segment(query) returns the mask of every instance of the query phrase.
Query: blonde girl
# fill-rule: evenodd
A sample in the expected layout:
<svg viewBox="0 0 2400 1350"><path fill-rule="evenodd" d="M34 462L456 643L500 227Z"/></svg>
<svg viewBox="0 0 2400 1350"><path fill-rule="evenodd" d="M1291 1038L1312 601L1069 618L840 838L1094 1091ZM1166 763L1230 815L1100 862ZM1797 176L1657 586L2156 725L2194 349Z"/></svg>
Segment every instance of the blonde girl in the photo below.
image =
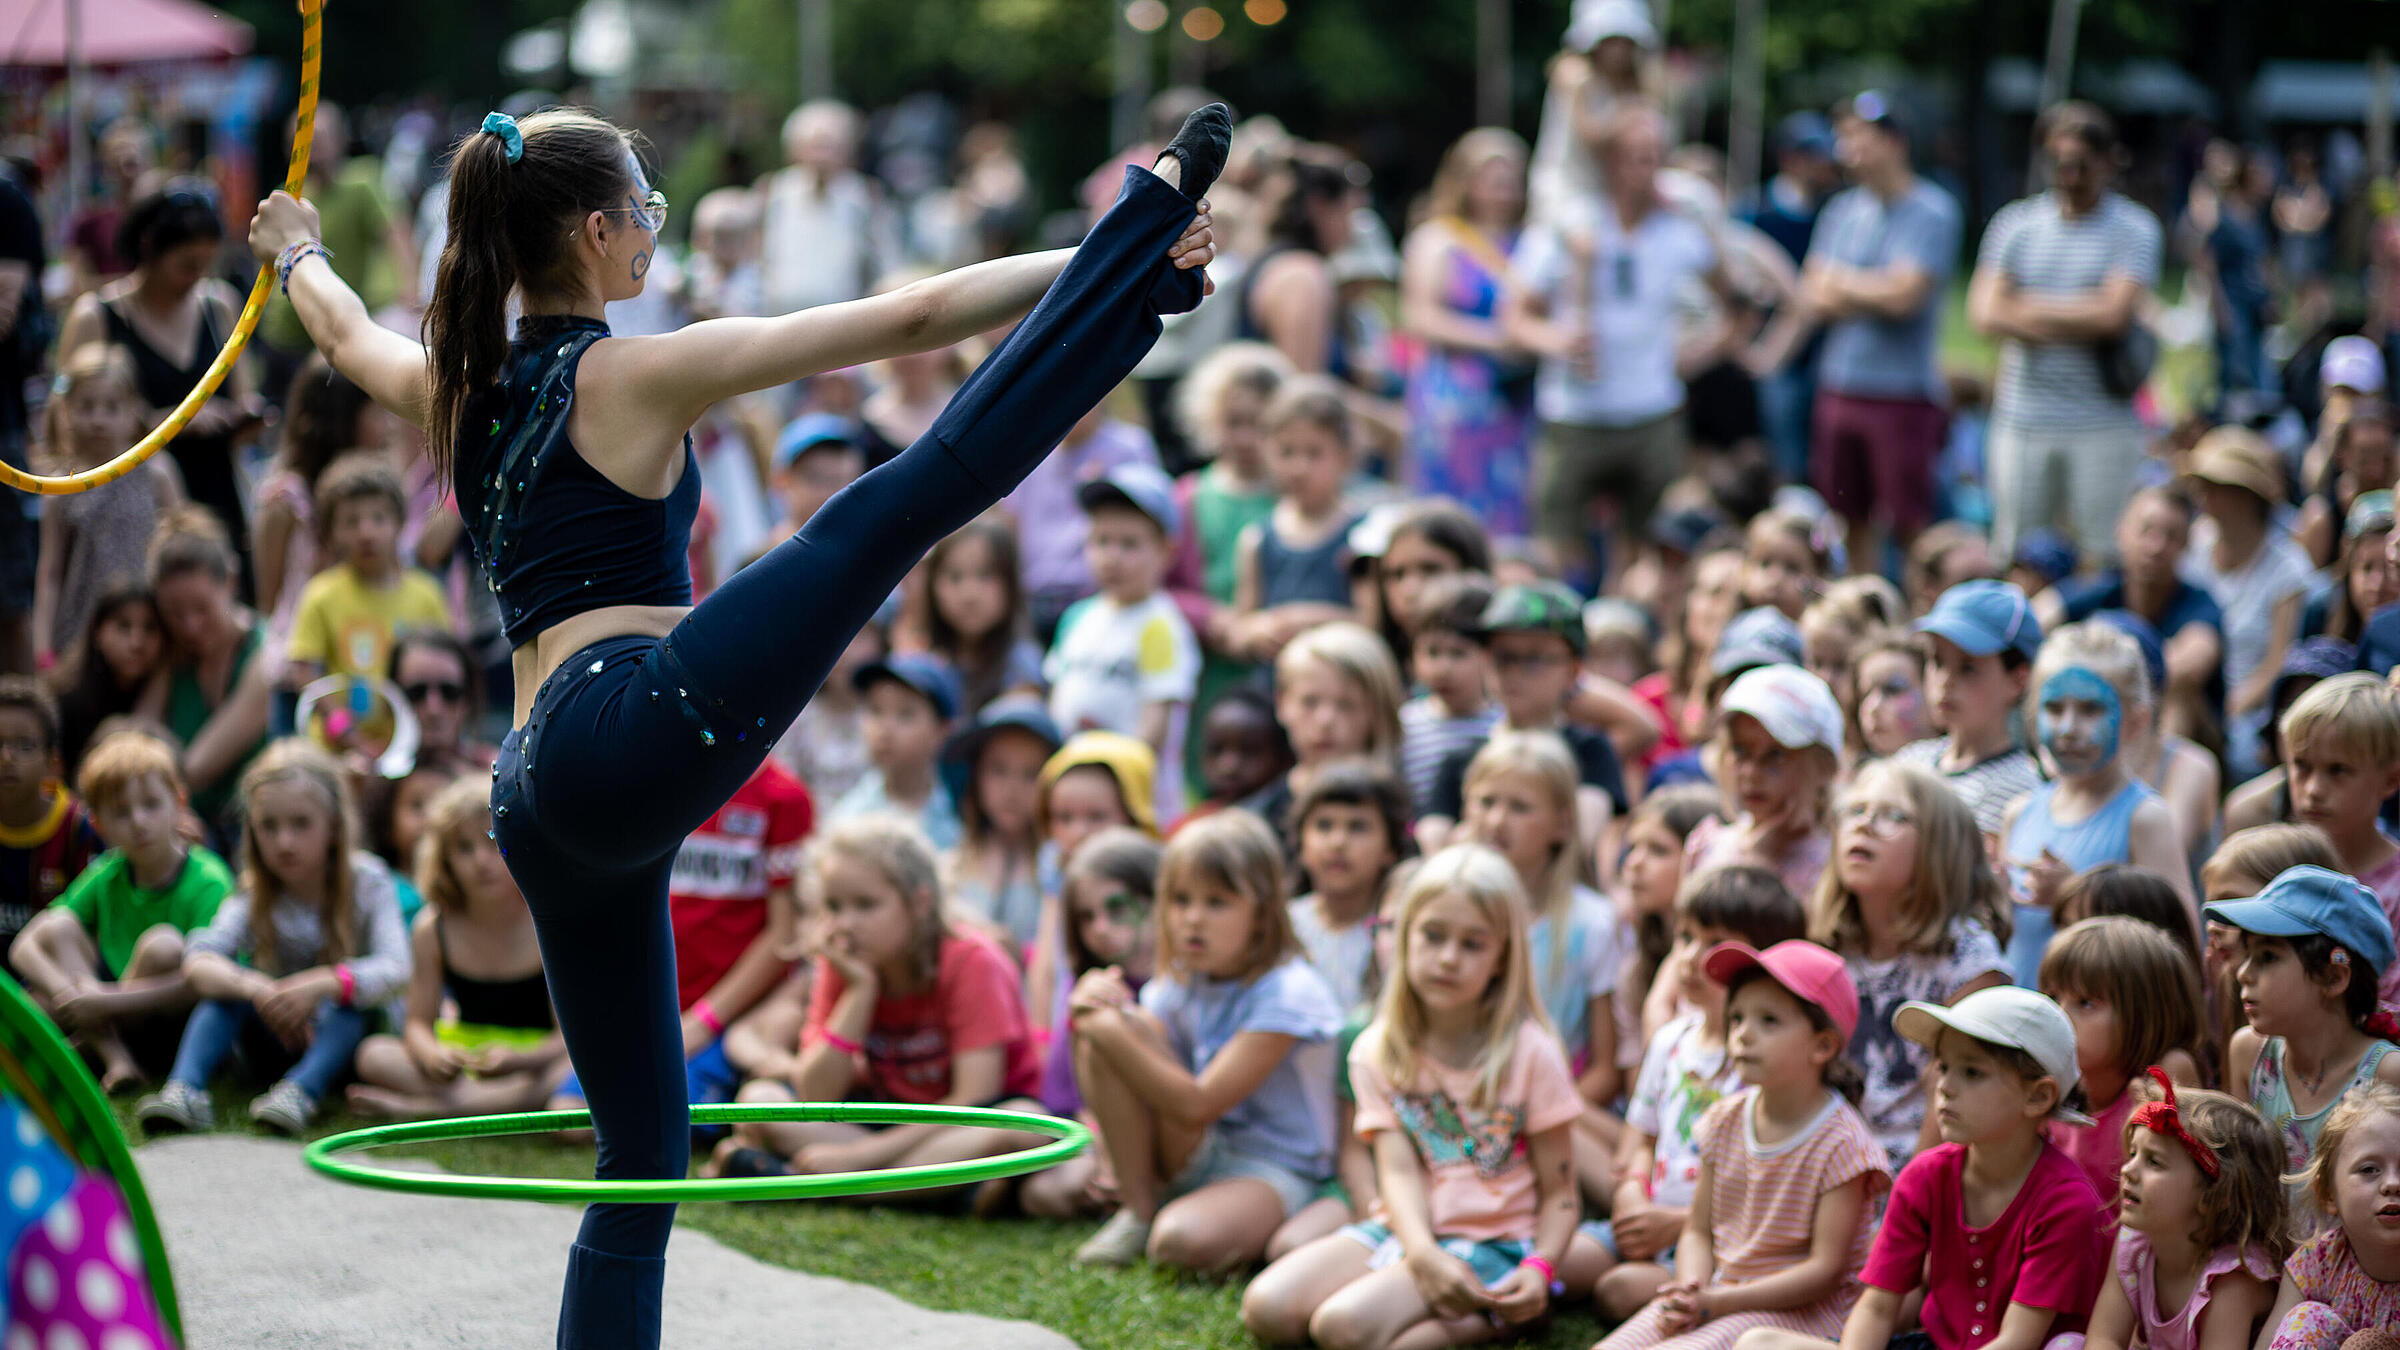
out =
<svg viewBox="0 0 2400 1350"><path fill-rule="evenodd" d="M2104 1203L2114 1209L2127 1145L2126 1121L2138 1105L2134 1089L2150 1066L2160 1066L2176 1084L2200 1086L2201 1001L2198 971L2182 946L2157 926L2129 917L2100 917L2077 922L2053 938L2039 967L2040 991L2064 1009L2075 1032L2079 1107L2094 1123L2051 1122L2050 1141L2080 1164Z"/></svg>
<svg viewBox="0 0 2400 1350"><path fill-rule="evenodd" d="M2393 1220L2400 1203L2400 1089L2379 1083L2353 1091L2326 1122L2316 1158L2304 1169L2305 1201L2326 1226L2294 1252L2284 1266L2283 1287L2258 1341L2261 1350L2372 1350L2390 1343L2393 1327L2400 1326L2400 1277L2400 1238Z"/></svg>
<svg viewBox="0 0 2400 1350"><path fill-rule="evenodd" d="M350 1071L372 1011L402 991L410 976L409 944L399 917L394 877L380 860L358 849L355 817L344 771L330 756L301 740L284 740L269 746L242 775L239 794L246 823L239 890L222 901L210 926L188 937L184 976L200 1001L188 1022L167 1083L137 1106L137 1118L150 1130L206 1131L215 1121L208 1083L237 1042L285 1071L249 1108L254 1124L295 1136L312 1125L324 1100Z"/></svg>
<svg viewBox="0 0 2400 1350"><path fill-rule="evenodd" d="M2274 1299L2278 1269L2292 1248L2281 1176L2284 1164L2283 1144L2256 1113L2226 1094L2189 1088L2179 1092L2164 1072L2154 1066L2123 1134L2125 1159L2118 1177L2119 1225L2109 1279L2103 1282L2083 1340L2084 1350L2128 1350L2137 1343L2153 1350L2248 1350L2253 1329Z"/></svg>
<svg viewBox="0 0 2400 1350"><path fill-rule="evenodd" d="M1725 1036L1745 1088L1708 1109L1692 1132L1700 1150L1700 1175L1675 1257L1675 1274L1650 1304L1600 1344L1606 1350L1643 1350L1663 1344L1682 1350L1726 1350L1746 1332L1766 1327L1813 1337L1837 1337L1857 1294L1872 1235L1871 1206L1892 1180L1884 1153L1853 1106L1859 1071L1843 1056L1860 1011L1841 959L1807 941L1788 941L1761 952L1738 942L1720 945L1702 959L1706 976L1726 988Z"/></svg>
<svg viewBox="0 0 2400 1350"><path fill-rule="evenodd" d="M2009 931L2002 891L1986 857L1972 813L1942 779L1923 769L1880 761L1861 770L1837 809L1835 859L1809 900L1809 938L1842 956L1862 1007L1852 1054L1867 1081L1860 1110L1896 1170L1919 1150L1935 1141L1923 1079L1931 1053L1895 1032L1890 1017L1907 1000L1949 1004L1978 989L2009 983L2003 945Z"/></svg>
<svg viewBox="0 0 2400 1350"><path fill-rule="evenodd" d="M2225 1082L2282 1134L2294 1173L2308 1172L2329 1116L2346 1094L2375 1082L2400 1085L2400 1020L2377 1004L2376 979L2394 960L2393 930L2373 894L2348 875L2311 866L2285 871L2253 898L2210 903L2207 916L2241 929L2242 960L2236 971L2237 991L2250 1023L2231 1038ZM2320 1222L2302 1188L2289 1191L2296 1223L2305 1229Z"/></svg>
<svg viewBox="0 0 2400 1350"><path fill-rule="evenodd" d="M1770 665L1745 671L1731 682L1720 699L1717 735L1712 747L1714 777L1723 789L1732 818L1726 823L1707 822L1695 829L1687 845L1687 869L1695 871L1736 862L1756 863L1776 870L1796 896L1813 892L1829 858L1828 811L1843 741L1843 715L1832 693L1816 675L1790 665Z"/></svg>
<svg viewBox="0 0 2400 1350"><path fill-rule="evenodd" d="M411 926L411 968L402 1033L370 1036L358 1050L359 1078L346 1095L349 1107L363 1115L398 1120L537 1109L560 1086L569 1067L551 1006L532 918L489 833L489 784L466 777L444 787L426 809L424 830L416 846L416 880L426 902Z"/></svg>
<svg viewBox="0 0 2400 1350"><path fill-rule="evenodd" d="M945 919L934 851L912 822L878 813L837 823L810 844L808 863L820 907L810 998L796 1065L789 1080L756 1079L741 1089L741 1102L878 1101L1034 1110L1039 1068L1013 966L992 940ZM882 1129L828 1122L737 1126L717 1151L715 1172L732 1176L855 1171L959 1161L1020 1148L1034 1136L1002 1130L905 1124ZM938 1199L955 1192L910 1192L914 1199Z"/></svg>
<svg viewBox="0 0 2400 1350"><path fill-rule="evenodd" d="M1063 889L1067 913L1064 956L1070 980L1093 970L1116 968L1135 995L1154 973L1156 946L1153 918L1161 847L1155 838L1127 826L1104 828L1079 845L1068 861ZM1024 1181L1021 1200L1028 1214L1051 1219L1077 1218L1102 1212L1115 1185L1107 1170L1105 1149L1095 1149ZM1074 1072L1075 1038L1070 1029L1055 1035L1045 1053L1040 1099L1054 1115L1081 1116L1089 1129L1098 1126L1083 1106Z"/></svg>
<svg viewBox="0 0 2400 1350"><path fill-rule="evenodd" d="M1120 970L1098 968L1079 979L1071 1001L1079 1081L1102 1136L1122 1207L1075 1255L1083 1265L1129 1265L1139 1260L1206 1273L1228 1270L1258 1259L1280 1224L1309 1203L1333 1169L1335 1039L1342 1017L1330 990L1300 954L1287 914L1282 848L1261 820L1237 808L1192 822L1169 842L1160 864L1156 973L1136 997Z"/></svg>
<svg viewBox="0 0 2400 1350"><path fill-rule="evenodd" d="M1830 572L1829 539L1821 536L1817 525L1805 516L1785 510L1769 510L1754 517L1745 532L1744 561L1740 586L1744 607L1772 607L1797 623L1810 605L1823 591Z"/></svg>
<svg viewBox="0 0 2400 1350"><path fill-rule="evenodd" d="M33 633L39 665L47 670L59 655L72 653L81 641L103 594L146 577L146 549L160 519L183 500L181 481L172 456L154 456L107 490L52 499L41 513L34 597ZM95 343L65 355L44 413L42 462L46 473L70 473L92 468L127 449L145 430L146 408L139 393L131 354L122 346Z"/></svg>
<svg viewBox="0 0 2400 1350"><path fill-rule="evenodd" d="M1373 1148L1380 1198L1368 1218L1298 1249L1260 1274L1243 1297L1243 1319L1253 1334L1272 1344L1441 1346L1483 1339L1544 1312L1576 1245L1588 1267L1598 1253L1574 1232L1581 1205L1572 1176L1572 1129L1583 1107L1533 988L1521 893L1513 867L1489 849L1469 844L1445 849L1418 868L1400 902L1395 959L1375 1020L1351 1050L1350 1079L1357 1097L1356 1130Z"/></svg>
<svg viewBox="0 0 2400 1350"><path fill-rule="evenodd" d="M2106 623L2089 622L2062 627L2047 637L2034 664L2026 713L2056 774L2010 807L2000 827L2001 850L2015 907L2009 961L2017 984L2035 985L2042 952L2054 930L2058 891L2068 877L2107 862L2129 862L2159 873L2189 899L2188 862L2172 809L2148 784L2130 774L2120 749L2147 734L2150 722L2150 681L2140 649L2132 637Z"/></svg>
<svg viewBox="0 0 2400 1350"><path fill-rule="evenodd" d="M1399 668L1388 646L1364 625L1341 621L1306 630L1285 646L1275 659L1275 714L1292 747L1295 765L1280 778L1245 803L1286 840L1288 858L1296 858L1296 842L1286 832L1296 791L1322 766L1343 758L1368 757L1397 767L1401 730L1399 710L1406 694Z"/></svg>

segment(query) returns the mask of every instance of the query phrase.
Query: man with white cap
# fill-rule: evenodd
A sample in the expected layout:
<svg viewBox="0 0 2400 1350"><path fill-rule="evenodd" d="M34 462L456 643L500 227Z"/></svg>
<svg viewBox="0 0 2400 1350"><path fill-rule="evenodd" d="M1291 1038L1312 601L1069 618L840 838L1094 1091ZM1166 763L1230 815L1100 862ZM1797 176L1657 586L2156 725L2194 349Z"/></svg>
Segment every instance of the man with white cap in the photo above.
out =
<svg viewBox="0 0 2400 1350"><path fill-rule="evenodd" d="M2108 1268L2114 1225L2080 1166L2045 1138L2050 1120L2089 1123L2063 1104L2078 1080L2074 1028L2056 1003L2030 990L2005 985L1978 991L1949 1006L1911 1001L1894 1013L1898 1033L1932 1050L1932 1103L1943 1143L1917 1153L1897 1175L1880 1229L1860 1279L1866 1288L1845 1326L1844 1345L1885 1347L1897 1331L1903 1300L1923 1287L1922 1329L1934 1350L2035 1350L2057 1334L2082 1331ZM1735 1350L1821 1350L1831 1342L1767 1330L1743 1336Z"/></svg>

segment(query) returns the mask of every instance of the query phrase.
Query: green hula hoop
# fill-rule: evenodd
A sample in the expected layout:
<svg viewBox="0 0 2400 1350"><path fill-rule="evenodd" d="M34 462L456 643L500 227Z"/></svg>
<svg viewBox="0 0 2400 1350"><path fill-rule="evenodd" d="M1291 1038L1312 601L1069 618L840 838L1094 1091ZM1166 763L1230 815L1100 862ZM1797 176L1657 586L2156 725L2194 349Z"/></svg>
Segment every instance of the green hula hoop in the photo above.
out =
<svg viewBox="0 0 2400 1350"><path fill-rule="evenodd" d="M392 1124L329 1136L307 1145L303 1160L316 1171L346 1183L407 1193L571 1204L781 1200L859 1196L958 1185L1044 1170L1077 1155L1091 1142L1090 1131L1077 1121L997 1109L876 1103L707 1104L691 1108L692 1123L837 1122L872 1124L929 1124L999 1128L1051 1136L1053 1141L1028 1149L971 1160L898 1169L784 1177L632 1180L518 1178L393 1170L356 1161L345 1155L393 1145L589 1128L589 1110L551 1111Z"/></svg>

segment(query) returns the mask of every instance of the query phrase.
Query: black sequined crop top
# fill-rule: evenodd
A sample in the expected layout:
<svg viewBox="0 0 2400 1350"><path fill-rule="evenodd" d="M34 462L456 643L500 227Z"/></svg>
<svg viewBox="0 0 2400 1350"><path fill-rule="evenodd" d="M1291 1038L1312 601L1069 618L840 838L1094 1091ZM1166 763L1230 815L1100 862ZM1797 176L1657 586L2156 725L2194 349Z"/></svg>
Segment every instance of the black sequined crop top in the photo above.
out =
<svg viewBox="0 0 2400 1350"><path fill-rule="evenodd" d="M609 335L605 323L587 318L545 315L522 318L497 385L470 398L457 434L453 485L472 548L487 573L507 640L515 647L573 615L619 605L688 606L692 601L687 551L701 492L700 474L686 436L684 469L676 488L663 500L638 497L607 479L570 443L566 431L580 357L593 342Z"/></svg>

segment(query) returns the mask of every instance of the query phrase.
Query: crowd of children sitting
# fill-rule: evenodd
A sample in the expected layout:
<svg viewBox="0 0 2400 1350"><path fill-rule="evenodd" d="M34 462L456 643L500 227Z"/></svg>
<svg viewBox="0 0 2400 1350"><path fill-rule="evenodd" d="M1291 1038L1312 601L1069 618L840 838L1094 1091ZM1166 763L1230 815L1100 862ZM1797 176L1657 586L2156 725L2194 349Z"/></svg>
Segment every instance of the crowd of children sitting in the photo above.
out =
<svg viewBox="0 0 2400 1350"><path fill-rule="evenodd" d="M1100 468L1073 484L1074 520L987 517L945 542L849 651L797 727L675 861L672 908L691 1099L1004 1105L1082 1119L1097 1147L1048 1173L916 1197L977 1215L1101 1220L1077 1259L1252 1276L1241 1317L1267 1343L1428 1347L1508 1336L1562 1302L1594 1302L1616 1350L1789 1350L1790 1346L2370 1350L2400 1322L2399 851L2382 811L2400 787L2400 692L2294 658L2265 692L2273 770L2218 811L2214 760L2169 729L2183 681L2155 627L2120 610L2072 622L2010 581L1911 567L1909 596L1877 578L1830 579L1823 521L1770 510L1737 535L1686 512L1664 516L1619 597L1587 605L1441 501L1353 507L1342 401L1238 344L1194 377L1204 441L1239 404L1260 442L1178 484L1141 463ZM488 833L478 661L416 558L411 490L377 458L292 454L287 505L324 557L277 557L264 616L234 602L239 559L162 481L150 515L74 526L147 534L145 585L55 587L65 661L48 684L0 679L0 939L30 992L157 1131L212 1128L221 1070L252 1081L251 1120L297 1136L331 1112L413 1119L577 1103L526 907ZM775 1123L715 1132L698 1156L712 1176L850 1171L974 1158L1030 1142L1005 1130ZM1074 535L1090 585L1041 632L1018 545ZM407 708L415 755L382 754L393 710L309 694L320 676L366 677ZM106 428L116 371L72 369L66 414ZM857 449L816 427L784 462Z"/></svg>

